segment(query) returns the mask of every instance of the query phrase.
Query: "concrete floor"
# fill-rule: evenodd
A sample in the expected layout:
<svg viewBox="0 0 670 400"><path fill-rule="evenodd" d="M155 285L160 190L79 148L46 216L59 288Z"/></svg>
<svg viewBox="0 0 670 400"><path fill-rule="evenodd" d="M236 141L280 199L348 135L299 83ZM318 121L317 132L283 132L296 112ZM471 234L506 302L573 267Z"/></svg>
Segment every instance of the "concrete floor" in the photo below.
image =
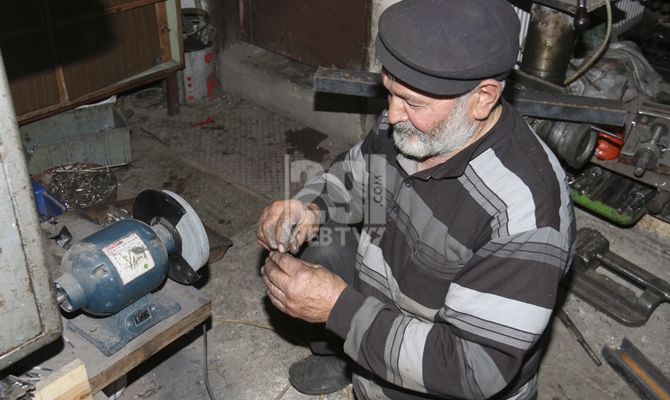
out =
<svg viewBox="0 0 670 400"><path fill-rule="evenodd" d="M167 189L176 192L192 205L205 224L232 239L233 245L222 260L206 267L206 272L196 286L212 299L212 316L207 325L207 368L215 399L309 399L290 387L287 377L288 366L310 353L302 342L301 323L278 312L268 301L259 270L265 254L255 240L255 225L260 211L272 199L281 198L299 184L286 184L283 167L294 160L307 159L323 165L350 145L341 139L318 133L230 94L221 93L198 106L182 107L181 114L168 118L163 104L146 108L133 107L132 96L125 96L123 108L131 112L133 164L115 171L119 180L118 199L130 198L144 188ZM551 325L551 340L540 370L540 399L633 399L638 397L606 363L598 367L556 318ZM208 399L204 377L203 338L202 327L198 327L128 374L125 390L116 397L123 399ZM670 376L670 304L662 303L643 327L632 328L623 326L569 293L562 305L593 349L599 354L603 346L618 346L624 337L629 338L666 376ZM630 229L617 228L578 209L578 226L598 228L610 241L612 250L670 282L670 241L656 232L667 229L648 221ZM324 399L348 399L351 393L345 389ZM213 123L199 127L190 126L211 116Z"/></svg>

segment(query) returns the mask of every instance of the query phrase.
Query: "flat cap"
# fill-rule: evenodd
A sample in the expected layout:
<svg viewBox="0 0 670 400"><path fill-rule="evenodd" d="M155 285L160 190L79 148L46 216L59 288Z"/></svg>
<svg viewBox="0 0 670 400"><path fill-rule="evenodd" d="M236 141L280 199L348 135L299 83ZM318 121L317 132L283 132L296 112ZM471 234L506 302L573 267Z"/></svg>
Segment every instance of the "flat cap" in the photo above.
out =
<svg viewBox="0 0 670 400"><path fill-rule="evenodd" d="M504 79L515 65L518 56L520 23L516 12L507 0L403 0L388 7L380 16L375 47L376 54L383 67L393 75L405 83L424 92L436 95L454 95L469 91L486 78Z"/></svg>

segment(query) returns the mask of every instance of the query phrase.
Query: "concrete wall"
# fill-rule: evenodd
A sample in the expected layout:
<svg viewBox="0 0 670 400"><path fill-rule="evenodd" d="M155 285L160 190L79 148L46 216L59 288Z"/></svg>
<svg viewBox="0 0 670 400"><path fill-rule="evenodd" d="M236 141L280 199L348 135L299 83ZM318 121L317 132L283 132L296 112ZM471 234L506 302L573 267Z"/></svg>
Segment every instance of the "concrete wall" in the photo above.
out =
<svg viewBox="0 0 670 400"><path fill-rule="evenodd" d="M379 111L379 106L369 111L368 99L351 96L342 96L348 99L339 99L339 104L330 103L325 107L318 99L318 94L312 88L313 77L316 69L263 49L243 42L239 42L226 48L218 57L218 76L221 87L224 91L238 95L268 110L301 123L324 134L339 137L353 144L361 140L371 127Z"/></svg>
<svg viewBox="0 0 670 400"><path fill-rule="evenodd" d="M239 40L239 18L236 0L226 0L217 2L213 12L220 21L217 26L220 36L217 77L223 90L238 95L267 109L300 122L305 125L328 135L335 135L353 143L357 142L365 136L374 122L378 113L386 105L377 99L351 98L329 99L327 108L318 102L319 95L312 90L313 75L317 70L281 56L248 44ZM371 0L371 10L370 37L373 41L368 47L369 71L379 72L380 68L374 55L374 39L377 33L377 22L380 14L390 5L400 0Z"/></svg>
<svg viewBox="0 0 670 400"><path fill-rule="evenodd" d="M374 72L380 72L381 67L376 58L374 51L374 45L378 30L378 21L381 14L387 7L400 1L401 0L372 0L371 9L371 13L370 34L371 42L368 47L369 71Z"/></svg>

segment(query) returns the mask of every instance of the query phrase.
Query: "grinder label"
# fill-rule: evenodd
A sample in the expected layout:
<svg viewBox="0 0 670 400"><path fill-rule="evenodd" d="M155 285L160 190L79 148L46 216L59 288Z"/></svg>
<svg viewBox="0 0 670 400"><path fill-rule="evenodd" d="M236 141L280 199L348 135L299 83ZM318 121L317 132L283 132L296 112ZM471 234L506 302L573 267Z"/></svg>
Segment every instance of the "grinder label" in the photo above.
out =
<svg viewBox="0 0 670 400"><path fill-rule="evenodd" d="M154 268L155 263L147 247L141 239L136 233L132 233L123 237L106 247L102 249L103 251L111 261L115 267L124 285L128 283Z"/></svg>

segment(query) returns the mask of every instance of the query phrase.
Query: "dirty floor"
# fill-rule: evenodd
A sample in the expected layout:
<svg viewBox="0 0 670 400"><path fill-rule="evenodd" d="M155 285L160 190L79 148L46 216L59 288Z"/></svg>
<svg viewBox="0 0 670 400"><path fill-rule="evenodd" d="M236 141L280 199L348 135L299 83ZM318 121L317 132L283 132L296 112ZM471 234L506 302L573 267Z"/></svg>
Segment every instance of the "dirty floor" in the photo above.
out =
<svg viewBox="0 0 670 400"><path fill-rule="evenodd" d="M229 94L219 92L215 97L197 106L183 106L179 115L168 118L164 103L147 108L134 107L131 93L123 98L123 107L131 125L132 165L114 170L119 180L118 199L132 198L142 189L151 188L172 190L190 203L205 224L234 242L222 260L210 265L196 286L212 300L212 317L207 323L207 362L205 366L202 325L197 327L128 374L123 390L108 390L107 394L119 399L209 399L203 373L205 367L215 399L276 399L291 400L317 398L300 394L290 386L287 377L288 366L309 354L309 349L304 345L299 322L281 314L269 303L258 271L265 256L255 241L255 223L262 208L272 200L282 198L299 186L301 177L287 177L284 172L291 162L305 160L315 166L324 165L352 144L316 132ZM551 340L540 370L540 399L635 399L635 392L605 363L598 367L559 320L555 319L551 327ZM644 326L633 328L623 326L569 293L562 301L562 306L598 356L603 346L619 346L624 337L629 338L665 375L670 376L670 303L661 303ZM616 228L578 209L578 226L597 228L608 238L614 251L670 282L670 241L641 226L630 229ZM349 399L352 393L344 389L323 399Z"/></svg>

